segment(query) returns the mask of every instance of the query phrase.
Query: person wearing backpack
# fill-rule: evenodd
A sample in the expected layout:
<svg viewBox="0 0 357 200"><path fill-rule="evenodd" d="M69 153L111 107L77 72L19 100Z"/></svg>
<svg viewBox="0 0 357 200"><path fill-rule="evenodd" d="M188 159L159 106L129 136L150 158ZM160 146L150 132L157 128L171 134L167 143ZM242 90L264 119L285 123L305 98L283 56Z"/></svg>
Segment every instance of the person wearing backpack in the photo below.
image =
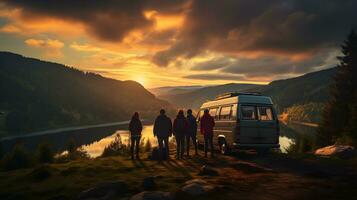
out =
<svg viewBox="0 0 357 200"><path fill-rule="evenodd" d="M168 159L169 157L169 138L172 134L172 122L170 118L166 116L164 108L160 110L160 115L156 118L153 129L153 133L156 138L157 136L158 144L158 155L159 153L158 158L159 161Z"/></svg>
<svg viewBox="0 0 357 200"><path fill-rule="evenodd" d="M182 159L183 157L184 151L185 135L187 132L187 128L188 126L186 116L185 118L183 110L180 110L174 121L173 126L173 132L175 137L176 143L176 158L178 159Z"/></svg>
<svg viewBox="0 0 357 200"><path fill-rule="evenodd" d="M197 132L197 125L196 118L192 115L192 111L193 110L189 109L187 111L187 119L188 127L186 137L186 145L187 156L189 156L190 146L190 140L191 138L194 145L195 151L195 155L198 155L196 136Z"/></svg>

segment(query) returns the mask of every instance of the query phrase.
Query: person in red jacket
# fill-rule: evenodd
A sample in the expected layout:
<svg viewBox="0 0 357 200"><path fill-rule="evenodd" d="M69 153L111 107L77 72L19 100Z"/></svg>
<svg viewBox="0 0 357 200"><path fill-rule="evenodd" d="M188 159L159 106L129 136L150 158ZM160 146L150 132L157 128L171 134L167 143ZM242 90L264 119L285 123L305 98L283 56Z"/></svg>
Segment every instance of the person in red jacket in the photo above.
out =
<svg viewBox="0 0 357 200"><path fill-rule="evenodd" d="M201 119L200 126L200 131L201 133L204 137L204 143L205 157L207 157L208 147L209 145L210 147L211 157L215 156L214 155L213 135L213 129L215 125L214 118L209 114L209 110L205 108L204 113L204 114Z"/></svg>

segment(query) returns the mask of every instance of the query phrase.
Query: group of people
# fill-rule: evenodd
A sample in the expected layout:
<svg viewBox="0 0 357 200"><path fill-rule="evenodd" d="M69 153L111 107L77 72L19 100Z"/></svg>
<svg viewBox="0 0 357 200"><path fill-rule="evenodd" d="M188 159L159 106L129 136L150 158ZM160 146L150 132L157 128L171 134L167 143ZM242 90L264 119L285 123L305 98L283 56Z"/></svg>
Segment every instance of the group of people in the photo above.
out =
<svg viewBox="0 0 357 200"><path fill-rule="evenodd" d="M165 110L161 109L160 114L156 119L154 124L153 133L157 139L158 143L158 156L159 160L166 159L169 155L169 137L174 135L176 143L176 159L182 159L184 155L186 146L187 157L189 156L190 150L190 141L192 140L195 150L195 154L198 155L196 135L197 133L197 123L196 118L193 116L191 108L187 110L187 114L185 117L183 109L179 111L172 124L172 120L165 114ZM205 110L203 115L200 120L200 131L204 138L204 143L205 157L207 157L208 147L210 147L211 156L214 157L213 133L213 129L215 125L214 118L210 115L208 110ZM135 112L129 124L129 129L131 136L131 156L134 160L134 148L135 152L136 158L139 158L139 147L142 129L142 124L139 118L139 114Z"/></svg>

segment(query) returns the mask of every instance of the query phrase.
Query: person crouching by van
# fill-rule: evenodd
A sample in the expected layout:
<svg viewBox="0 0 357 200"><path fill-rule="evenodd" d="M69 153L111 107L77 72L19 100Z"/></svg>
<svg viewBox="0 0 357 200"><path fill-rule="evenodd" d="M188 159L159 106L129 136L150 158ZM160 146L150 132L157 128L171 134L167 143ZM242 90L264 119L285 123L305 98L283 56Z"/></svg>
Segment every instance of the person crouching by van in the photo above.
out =
<svg viewBox="0 0 357 200"><path fill-rule="evenodd" d="M135 112L133 115L129 124L129 128L131 139L131 158L134 159L134 147L135 145L136 153L136 158L139 159L139 150L142 128L142 124L139 118L139 116L138 112Z"/></svg>
<svg viewBox="0 0 357 200"><path fill-rule="evenodd" d="M195 151L195 155L198 155L197 144L196 138L197 130L197 124L196 119L192 114L192 110L190 109L187 110L187 114L188 130L186 136L186 143L187 147L186 152L187 150L187 156L189 156L190 146L190 140L191 138L194 145Z"/></svg>
<svg viewBox="0 0 357 200"><path fill-rule="evenodd" d="M204 145L205 157L207 157L208 147L209 145L210 147L211 157L215 156L214 155L213 135L213 129L215 125L214 119L211 115L210 117L209 111L210 110L206 109L204 110L204 114L201 119L200 128L201 134L203 134L204 138Z"/></svg>
<svg viewBox="0 0 357 200"><path fill-rule="evenodd" d="M172 122L170 118L165 115L165 110L163 109L160 110L160 114L156 119L154 125L153 132L155 137L157 137L159 149L159 153L158 157L159 161L163 160L164 159L163 155L165 155L166 158L165 159L169 157L169 138L172 134Z"/></svg>
<svg viewBox="0 0 357 200"><path fill-rule="evenodd" d="M180 110L174 121L173 128L173 132L175 137L176 143L176 158L178 159L183 158L184 150L185 136L187 132L187 120L184 114L183 110Z"/></svg>

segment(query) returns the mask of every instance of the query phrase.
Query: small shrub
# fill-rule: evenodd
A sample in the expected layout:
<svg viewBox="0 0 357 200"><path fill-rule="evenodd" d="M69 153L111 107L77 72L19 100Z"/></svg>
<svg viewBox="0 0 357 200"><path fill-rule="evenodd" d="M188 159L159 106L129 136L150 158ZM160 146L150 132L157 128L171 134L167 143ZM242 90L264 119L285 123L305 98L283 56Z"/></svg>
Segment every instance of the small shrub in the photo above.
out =
<svg viewBox="0 0 357 200"><path fill-rule="evenodd" d="M46 179L52 176L52 170L53 170L50 166L46 165L42 165L40 166L35 168L30 172L28 176L32 179L36 181L41 181Z"/></svg>
<svg viewBox="0 0 357 200"><path fill-rule="evenodd" d="M2 168L6 170L12 170L17 169L30 167L33 163L32 161L32 157L30 155L22 145L15 145L15 146L12 151L6 154L5 155L2 160L1 163Z"/></svg>
<svg viewBox="0 0 357 200"><path fill-rule="evenodd" d="M54 154L49 143L42 143L38 146L37 153L37 158L38 162L43 163L49 163L53 162L54 158Z"/></svg>
<svg viewBox="0 0 357 200"><path fill-rule="evenodd" d="M127 156L130 155L130 147L127 145L123 144L121 138L120 134L117 134L114 140L106 147L105 147L101 156L104 157L119 155Z"/></svg>
<svg viewBox="0 0 357 200"><path fill-rule="evenodd" d="M90 155L82 148L77 148L73 139L71 139L68 144L67 147L67 151L62 154L58 155L55 156L55 162L60 163L68 162L72 160L85 159L89 159L90 157Z"/></svg>
<svg viewBox="0 0 357 200"><path fill-rule="evenodd" d="M152 150L152 145L150 139L147 139L145 144L144 148L143 148L145 152L151 152Z"/></svg>

